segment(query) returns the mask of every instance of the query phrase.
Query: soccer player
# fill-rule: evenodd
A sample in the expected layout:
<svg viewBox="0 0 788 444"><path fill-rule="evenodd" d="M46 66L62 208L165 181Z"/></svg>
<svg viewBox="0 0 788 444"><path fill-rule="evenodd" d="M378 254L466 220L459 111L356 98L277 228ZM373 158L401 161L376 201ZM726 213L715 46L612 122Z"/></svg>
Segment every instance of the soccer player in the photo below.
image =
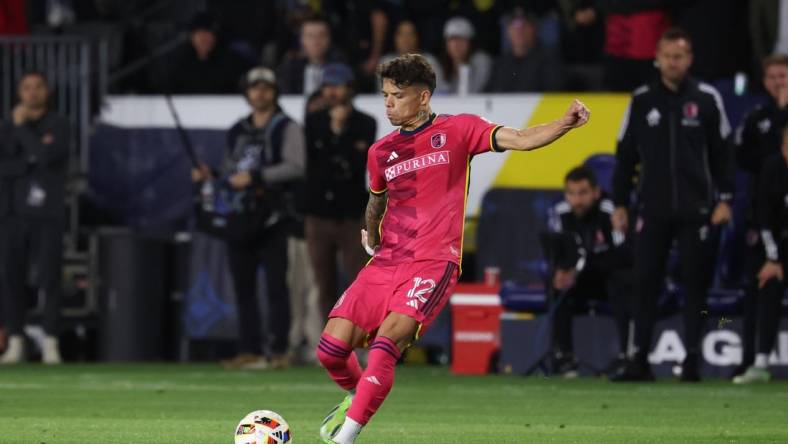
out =
<svg viewBox="0 0 788 444"><path fill-rule="evenodd" d="M496 125L474 115L435 115L429 104L437 81L430 65L421 55L407 54L382 65L379 70L387 116L391 123L400 128L375 143L368 151L367 167L370 178L370 194L365 216L367 230L362 230L362 243L373 257L337 302L330 314L317 351L318 358L333 380L350 394L327 417L320 430L323 443L352 444L385 399L393 384L395 365L403 351L426 330L448 300L460 272L465 199L468 187L470 159L477 154L508 150L527 151L548 145L569 131L586 123L590 111L576 99L561 119L523 130ZM368 366L363 371L353 350L369 343Z"/></svg>

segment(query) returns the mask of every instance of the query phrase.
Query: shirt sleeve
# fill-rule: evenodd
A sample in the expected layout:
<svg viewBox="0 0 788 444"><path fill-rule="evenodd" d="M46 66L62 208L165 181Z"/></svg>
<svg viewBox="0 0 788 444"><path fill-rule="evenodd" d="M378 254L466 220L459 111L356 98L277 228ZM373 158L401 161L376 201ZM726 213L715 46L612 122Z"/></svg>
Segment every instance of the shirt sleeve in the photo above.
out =
<svg viewBox="0 0 788 444"><path fill-rule="evenodd" d="M383 174L378 165L377 159L375 155L375 151L374 146L368 150L367 159L367 172L369 180L369 184L370 192L374 194L381 194L387 192L387 183Z"/></svg>
<svg viewBox="0 0 788 444"><path fill-rule="evenodd" d="M457 116L460 120L461 127L466 129L467 133L467 145L468 153L472 156L490 151L499 152L504 151L499 148L495 142L495 134L501 126L493 123L479 116L467 114Z"/></svg>

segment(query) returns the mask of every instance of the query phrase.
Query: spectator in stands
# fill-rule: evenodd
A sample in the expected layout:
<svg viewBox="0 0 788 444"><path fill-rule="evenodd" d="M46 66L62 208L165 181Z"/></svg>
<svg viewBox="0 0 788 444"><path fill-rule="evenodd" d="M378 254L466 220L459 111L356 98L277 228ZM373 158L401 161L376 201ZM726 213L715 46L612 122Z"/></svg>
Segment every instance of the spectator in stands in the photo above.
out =
<svg viewBox="0 0 788 444"><path fill-rule="evenodd" d="M785 271L788 264L788 202L788 127L783 127L781 148L781 152L770 157L764 162L760 176L757 198L758 225L761 231L763 249L762 264L757 275L758 301L757 323L758 327L758 342L754 365L750 367L741 375L734 378L734 383L742 384L769 381L771 375L768 370L768 359L774 348L782 312L782 301L786 288Z"/></svg>
<svg viewBox="0 0 788 444"><path fill-rule="evenodd" d="M10 122L5 123L4 131L9 137L5 155L1 157L4 180L11 187L11 207L5 218L2 231L5 257L0 262L5 265L4 307L9 335L8 347L0 362L5 364L21 362L25 358L23 328L26 319L28 278L31 262L37 271L33 283L45 297L43 326L46 335L42 343L42 361L47 364L59 364L61 360L58 341L58 325L62 295L62 251L65 222L64 213L65 187L69 156L69 124L67 119L49 110L48 102L50 91L44 75L38 72L27 72L21 78L18 85L18 103L12 110Z"/></svg>
<svg viewBox="0 0 788 444"><path fill-rule="evenodd" d="M661 35L669 26L669 17L662 0L600 0L596 3L601 12L605 14L605 87L612 91L631 91L638 86L653 79L655 75L653 63L656 45Z"/></svg>
<svg viewBox="0 0 788 444"><path fill-rule="evenodd" d="M583 165L571 170L565 177L564 195L565 200L555 205L550 214L549 229L555 235L551 237L551 260L555 269L552 281L555 293L560 295L561 301L556 308L553 326L554 346L554 370L565 377L576 377L578 373L578 363L574 356L572 319L576 313L585 308L589 299L598 299L607 295L614 316L619 338L619 358L616 364L623 364L628 341L629 313L628 300L632 291L632 258L631 249L625 233L614 231L611 224L611 216L614 209L613 202L602 195L594 171Z"/></svg>
<svg viewBox="0 0 788 444"><path fill-rule="evenodd" d="M198 182L216 184L213 190L227 196L227 200L233 202L231 211L240 222L234 226L239 229L237 233L228 233L228 259L239 310L240 355L222 363L225 367L257 369L272 367L280 368L289 366L288 337L291 319L287 282L288 230L288 192L293 183L304 177L305 163L305 141L302 129L284 113L279 105L275 73L268 68L257 67L249 71L245 78L245 96L252 109L251 114L237 122L228 132L228 147L219 175L222 179L217 182L212 180L213 173L204 167L192 170L192 180ZM261 337L261 318L257 288L258 267L261 262L265 266L269 307L270 335L264 343ZM270 359L265 359L264 354L270 346Z"/></svg>
<svg viewBox="0 0 788 444"><path fill-rule="evenodd" d="M695 58L691 71L694 77L710 82L732 78L737 72L748 71L751 67L750 46L746 37L748 4L737 0L695 0L690 2L674 2L671 9L672 24L686 30L692 39Z"/></svg>
<svg viewBox="0 0 788 444"><path fill-rule="evenodd" d="M563 73L560 56L556 53L542 46L537 39L537 24L532 16L520 16L511 20L506 29L511 53L502 55L497 58L490 79L487 90L491 92L535 92L554 91L560 89L562 85Z"/></svg>
<svg viewBox="0 0 788 444"><path fill-rule="evenodd" d="M769 55L776 54L788 54L788 21L785 16L788 12L788 5L781 1L771 0L749 0L748 4L749 8L749 26L750 40L752 47L752 53L757 68L760 68L760 62Z"/></svg>
<svg viewBox="0 0 788 444"><path fill-rule="evenodd" d="M443 70L446 77L446 88L436 93L466 94L482 92L488 83L492 67L492 58L483 51L474 50L472 42L476 32L470 21L462 17L454 17L447 21L444 27L445 51L442 62Z"/></svg>
<svg viewBox="0 0 788 444"><path fill-rule="evenodd" d="M740 376L755 360L755 325L758 302L757 276L763 261L763 248L759 233L756 214L757 186L763 162L769 157L779 153L782 142L782 133L788 122L788 56L784 55L767 56L763 61L763 84L770 97L766 103L757 107L748 114L736 134L736 163L739 169L750 175L747 191L747 207L745 224L747 232L746 271L748 275L748 286L744 300L743 343L743 354L742 363L734 372L733 376Z"/></svg>
<svg viewBox="0 0 788 444"><path fill-rule="evenodd" d="M331 47L331 38L329 25L323 18L313 17L303 22L301 26L300 40L302 52L295 56L288 57L278 66L277 75L279 82L279 87L282 94L303 94L308 96L320 88L325 65L332 62L342 61L343 57L336 50Z"/></svg>
<svg viewBox="0 0 788 444"><path fill-rule="evenodd" d="M598 90L602 89L603 72L602 67L602 50L604 43L604 17L596 4L596 0L563 0L558 2L563 19L562 34L562 52L564 60L567 65L567 73L566 87L570 90Z"/></svg>
<svg viewBox="0 0 788 444"><path fill-rule="evenodd" d="M614 199L617 207L613 216L614 229L625 233L628 227L628 210L634 177L638 175L638 219L636 224L635 259L637 300L636 311L636 354L624 370L613 378L617 381L653 381L647 357L651 347L652 331L656 319L657 301L663 290L667 258L673 241L677 241L684 299L684 343L687 354L682 365L681 381L699 382L699 363L700 339L705 319L703 315L711 271L708 264L714 264L715 228L731 220L731 202L734 183L732 157L726 140L730 131L720 95L712 86L695 81L687 75L692 62L691 40L683 30L673 28L666 31L658 42L657 59L661 79L635 90L617 152L617 163L614 175Z"/></svg>
<svg viewBox="0 0 788 444"><path fill-rule="evenodd" d="M367 197L366 182L366 164L367 150L376 139L376 122L374 118L353 108L353 72L348 66L341 64L331 64L326 67L323 81L322 92L327 108L308 115L306 121L307 149L307 204L306 237L318 285L322 312L326 317L341 293L337 277L337 254L341 256L343 273L349 277L355 276L365 263L366 256L359 239Z"/></svg>
<svg viewBox="0 0 788 444"><path fill-rule="evenodd" d="M0 14L0 36L17 35L25 35L29 33L29 27L26 0L4 0L2 4L2 14Z"/></svg>
<svg viewBox="0 0 788 444"><path fill-rule="evenodd" d="M205 12L195 16L190 23L190 44L176 60L171 71L169 81L169 92L176 94L225 94L237 92L242 75L248 67L245 61L226 48L220 40L218 32L218 25L214 18Z"/></svg>
<svg viewBox="0 0 788 444"><path fill-rule="evenodd" d="M395 52L385 54L380 60L380 65L392 60L398 56L410 53L415 53L420 54L425 57L432 67L436 75L437 89L446 88L445 83L445 78L443 72L442 67L437 58L428 52L421 52L419 44L419 36L414 22L407 20L400 21L395 29L394 40L394 46Z"/></svg>

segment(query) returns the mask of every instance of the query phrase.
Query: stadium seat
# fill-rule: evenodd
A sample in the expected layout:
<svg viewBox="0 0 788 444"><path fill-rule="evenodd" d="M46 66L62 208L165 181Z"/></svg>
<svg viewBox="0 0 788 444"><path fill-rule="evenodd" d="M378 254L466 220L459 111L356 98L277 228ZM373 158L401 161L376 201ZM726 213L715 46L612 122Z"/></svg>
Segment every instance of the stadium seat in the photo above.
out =
<svg viewBox="0 0 788 444"><path fill-rule="evenodd" d="M598 183L601 189L608 194L612 193L613 173L614 175L616 160L615 155L603 153L598 153L590 156L584 161L584 165L592 169L596 175Z"/></svg>

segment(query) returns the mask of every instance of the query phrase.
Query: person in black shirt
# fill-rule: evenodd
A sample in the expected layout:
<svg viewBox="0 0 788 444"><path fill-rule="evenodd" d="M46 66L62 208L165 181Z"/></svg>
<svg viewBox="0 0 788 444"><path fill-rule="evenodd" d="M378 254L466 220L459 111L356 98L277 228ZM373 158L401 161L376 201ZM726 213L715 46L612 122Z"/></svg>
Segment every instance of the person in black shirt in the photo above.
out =
<svg viewBox="0 0 788 444"><path fill-rule="evenodd" d="M739 376L754 363L755 355L755 329L758 301L757 275L763 262L763 249L757 224L756 210L757 190L761 170L764 160L771 156L778 154L782 143L782 131L788 123L788 56L776 54L763 60L763 84L770 97L768 101L752 110L746 117L736 133L736 145L735 158L738 169L748 173L747 206L745 223L746 231L745 269L746 277L746 289L743 314L742 363L734 370L733 377Z"/></svg>
<svg viewBox="0 0 788 444"><path fill-rule="evenodd" d="M0 154L0 169L7 192L0 192L4 196L6 216L2 224L2 239L4 257L0 262L4 267L4 307L9 334L8 349L0 359L1 363L16 363L25 359L23 329L27 304L27 282L29 263L34 262L36 271L34 284L45 297L43 325L46 335L42 345L42 361L48 364L61 363L57 336L62 294L62 250L65 221L64 201L69 149L69 124L66 118L49 111L48 107L49 89L42 73L30 72L21 76L18 89L19 103L13 108L11 121L4 124L4 132L9 135L4 154Z"/></svg>
<svg viewBox="0 0 788 444"><path fill-rule="evenodd" d="M727 140L730 130L719 93L711 86L689 78L688 71L692 63L691 41L684 31L674 28L665 32L658 43L657 56L660 78L656 83L636 89L631 103L623 134L617 149L617 164L614 176L614 200L617 207L613 216L614 228L625 233L628 226L628 207L635 177L638 177L638 217L636 225L635 260L637 297L636 312L636 353L630 365L613 378L617 381L649 381L654 379L647 360L652 344L652 331L656 318L658 297L663 290L667 259L673 241L677 240L684 298L684 340L687 353L682 366L681 381L699 382L699 355L704 311L716 244L714 228L728 222L731 217L730 201L733 196L733 161Z"/></svg>
<svg viewBox="0 0 788 444"><path fill-rule="evenodd" d="M757 350L754 364L741 375L734 378L733 382L739 384L766 382L771 378L768 369L768 358L775 345L782 309L782 299L786 288L785 271L788 264L788 212L788 126L783 131L781 153L768 157L761 169L756 204L757 220L763 245L761 266L757 275L758 299L757 322L758 331Z"/></svg>
<svg viewBox="0 0 788 444"><path fill-rule="evenodd" d="M250 67L248 63L229 49L220 38L218 22L207 13L200 13L191 20L189 28L190 38L188 47L176 58L169 77L169 93L178 94L224 94L237 93L242 75Z"/></svg>
<svg viewBox="0 0 788 444"><path fill-rule="evenodd" d="M628 339L629 321L628 298L632 291L631 250L625 234L613 230L610 217L614 209L612 201L603 196L593 172L589 167L581 166L573 169L566 175L564 192L565 200L555 205L550 214L549 229L554 234L551 246L555 271L552 280L554 292L562 298L556 309L553 326L555 370L565 377L575 377L578 373L578 364L574 357L572 339L572 320L575 313L583 308L588 299L599 299L607 296L616 324L619 340L619 362L623 361Z"/></svg>
<svg viewBox="0 0 788 444"><path fill-rule="evenodd" d="M322 87L322 96L328 108L307 115L305 127L307 142L307 201L305 231L318 288L321 308L324 316L328 315L338 295L337 266L336 262L337 252L341 254L344 273L348 276L355 276L363 266L366 256L359 242L359 233L367 200L367 194L365 178L367 149L374 143L376 135L376 121L370 116L355 109L352 104L354 76L350 68L342 64L328 64L325 69Z"/></svg>

